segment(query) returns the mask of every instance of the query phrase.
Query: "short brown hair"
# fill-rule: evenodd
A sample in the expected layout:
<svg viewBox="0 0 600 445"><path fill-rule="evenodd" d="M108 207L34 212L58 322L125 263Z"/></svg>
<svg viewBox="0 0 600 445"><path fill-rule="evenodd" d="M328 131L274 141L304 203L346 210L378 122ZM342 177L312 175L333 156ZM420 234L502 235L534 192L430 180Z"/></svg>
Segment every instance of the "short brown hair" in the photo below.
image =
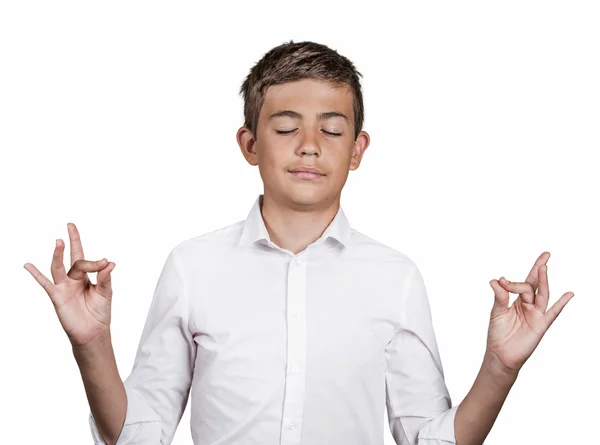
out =
<svg viewBox="0 0 600 445"><path fill-rule="evenodd" d="M364 118L364 108L361 87L359 78L363 75L357 71L353 63L347 58L325 45L309 41L295 42L291 40L268 51L250 70L239 91L244 101L244 126L250 129L255 139L257 135L258 118L264 101L266 89L270 86L302 79L315 79L327 82L334 86L348 86L353 94L353 103L355 140L362 129Z"/></svg>

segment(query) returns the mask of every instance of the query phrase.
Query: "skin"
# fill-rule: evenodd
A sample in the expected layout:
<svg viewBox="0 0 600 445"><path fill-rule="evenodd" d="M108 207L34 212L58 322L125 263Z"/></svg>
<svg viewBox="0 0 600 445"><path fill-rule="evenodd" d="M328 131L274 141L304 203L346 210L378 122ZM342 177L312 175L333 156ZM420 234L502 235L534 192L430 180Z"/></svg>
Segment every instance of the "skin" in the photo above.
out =
<svg viewBox="0 0 600 445"><path fill-rule="evenodd" d="M68 270L64 267L64 256L65 244L62 239L57 239L50 267L52 281L30 263L26 263L24 267L46 292L56 312L57 316L71 343L75 360L79 368L91 411L102 437L108 445L116 443L124 424L127 408L127 400L124 385L117 368L110 332L112 292L111 275L116 263L108 261L104 258L98 261L85 260L80 233L74 223L67 223L70 246L70 266ZM97 283L93 284L89 278L88 273L97 273Z"/></svg>
<svg viewBox="0 0 600 445"><path fill-rule="evenodd" d="M494 301L490 316L486 349L481 367L472 388L457 408L454 425L456 444L461 445L481 445L489 433L510 390L515 382L520 370L536 348L547 331L567 304L574 296L574 292L565 292L548 310L549 294L547 263L551 252L541 252L524 282L509 282L503 277L499 280L493 279L489 283L494 291ZM512 305L508 306L510 293L519 294Z"/></svg>
<svg viewBox="0 0 600 445"><path fill-rule="evenodd" d="M347 88L334 88L323 82L307 79L270 87L267 91L264 103L260 113L256 139L246 126L237 131L237 140L243 155L250 165L258 166L264 185L264 202L262 214L269 236L275 244L296 254L320 237L338 211L341 193L349 171L357 168L370 141L369 134L362 132L353 140L352 94ZM455 438L458 445L483 444L522 366L536 348L545 333L574 294L568 291L548 310L549 291L546 264L550 256L550 252L543 252L536 261L524 282L510 283L504 280L491 280L490 285L494 291L494 302L490 316L487 346L479 373L470 391L458 407L455 418ZM316 165L327 175L321 182L297 181L288 171L300 165ZM322 121L316 120L316 114L324 111L338 111L349 117L349 123L338 117ZM271 114L283 110L291 110L302 116L268 119ZM520 294L512 305L508 306L510 292ZM328 136L325 131L341 133L339 137ZM284 131L295 130L287 135L277 134L277 130Z"/></svg>
<svg viewBox="0 0 600 445"><path fill-rule="evenodd" d="M257 166L264 184L264 197L262 215L272 241L280 247L296 254L318 239L335 216L340 206L341 193L350 171L357 169L370 142L368 132L362 131L355 137L352 91L347 87L336 87L311 78L268 87L259 117L256 139L247 127L241 127L235 135L242 154L250 165ZM288 171L302 165L318 167L326 176L318 181L300 180ZM317 120L317 113L333 111L344 114L347 118L333 117L322 120ZM282 110L291 110L299 113L300 117L285 116L269 119L272 114ZM282 131L295 130L289 134L277 134L277 130ZM335 137L325 132L342 134Z"/></svg>
<svg viewBox="0 0 600 445"><path fill-rule="evenodd" d="M341 193L350 171L357 169L370 142L369 135L362 130L354 139L352 92L346 87L335 87L320 81L306 79L269 87L260 113L256 139L247 127L240 128L236 135L242 154L250 165L258 166L264 185L263 218L272 242L296 255L319 238L333 219L340 206ZM115 443L122 429L127 409L125 390L117 369L110 334L112 292L111 273L115 264L104 259L97 261L85 260L78 230L74 224L68 223L71 256L69 271L64 268L64 242L58 238L51 263L51 281L32 264L27 262L24 267L48 294L61 324L72 344L74 356L79 366L93 416L107 444ZM548 310L549 290L546 265L551 253L543 252L535 262L524 282L509 282L504 279L490 281L494 294L484 360L472 388L458 407L455 419L455 438L458 445L482 444L489 432L519 371L535 349L548 329L574 294L568 291ZM326 175L318 181L300 180L288 172L301 165L317 167ZM319 120L316 113L335 112L344 114L348 118L335 117ZM282 110L291 110L299 114L295 117L285 116L269 119L272 114ZM90 283L87 273L97 273L97 285ZM509 308L509 292L520 295ZM277 130L294 132L277 135ZM340 133L336 137L325 132Z"/></svg>

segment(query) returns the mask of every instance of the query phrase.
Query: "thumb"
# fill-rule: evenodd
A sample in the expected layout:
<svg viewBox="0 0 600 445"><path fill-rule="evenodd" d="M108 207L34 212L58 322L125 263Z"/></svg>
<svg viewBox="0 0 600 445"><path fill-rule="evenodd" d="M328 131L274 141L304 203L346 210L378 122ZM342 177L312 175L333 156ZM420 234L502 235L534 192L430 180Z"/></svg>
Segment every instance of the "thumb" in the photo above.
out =
<svg viewBox="0 0 600 445"><path fill-rule="evenodd" d="M509 297L509 293L499 284L498 280L494 279L488 282L494 291L494 304L492 308L492 316L506 312L508 308Z"/></svg>
<svg viewBox="0 0 600 445"><path fill-rule="evenodd" d="M112 262L108 262L110 263L103 269L97 273L97 279L96 290L101 294L107 296L112 295L111 274L112 270L116 267L116 264Z"/></svg>

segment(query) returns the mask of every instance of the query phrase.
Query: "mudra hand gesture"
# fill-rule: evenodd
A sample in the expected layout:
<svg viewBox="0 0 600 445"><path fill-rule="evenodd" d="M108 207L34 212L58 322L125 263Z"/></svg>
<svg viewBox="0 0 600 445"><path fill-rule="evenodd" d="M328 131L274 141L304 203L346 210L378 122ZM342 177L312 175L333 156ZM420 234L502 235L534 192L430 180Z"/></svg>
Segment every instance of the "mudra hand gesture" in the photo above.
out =
<svg viewBox="0 0 600 445"><path fill-rule="evenodd" d="M549 302L549 291L547 269L546 264L550 256L550 252L543 252L536 261L524 282L510 282L503 277L499 280L491 280L490 284L495 293L495 299L491 314L488 334L486 354L494 358L505 372L516 374L534 351L546 332L568 302L574 296L574 292L566 292L550 309L546 310ZM509 308L509 293L520 294Z"/></svg>
<svg viewBox="0 0 600 445"><path fill-rule="evenodd" d="M53 280L49 279L43 274L31 263L27 263L23 266L36 280L46 292L50 298L61 324L73 346L77 348L84 347L100 335L110 332L112 291L111 274L116 264L108 261L104 258L98 261L85 260L81 240L76 225L69 222L67 226L70 240L70 269L67 271L64 265L64 253L65 245L62 239L57 239L50 269ZM97 273L97 284L91 283L87 273Z"/></svg>

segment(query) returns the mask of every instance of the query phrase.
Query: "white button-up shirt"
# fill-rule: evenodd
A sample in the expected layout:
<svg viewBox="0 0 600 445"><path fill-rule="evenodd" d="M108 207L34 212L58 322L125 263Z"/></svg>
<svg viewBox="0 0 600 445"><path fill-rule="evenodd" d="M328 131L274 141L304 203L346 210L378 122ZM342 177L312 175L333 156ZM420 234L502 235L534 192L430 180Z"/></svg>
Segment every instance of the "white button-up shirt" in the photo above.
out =
<svg viewBox="0 0 600 445"><path fill-rule="evenodd" d="M191 433L195 445L383 445L383 404L387 406L391 434L399 445L455 444L454 419L457 406L452 406L433 329L429 302L421 274L411 258L350 228L342 207L320 238L297 254L277 246L270 239L261 214L262 198L259 194L246 220L179 243L168 255L157 284L131 372L124 382L128 402L126 420L117 444L170 445L191 393ZM104 444L91 413L88 418L95 444Z"/></svg>

